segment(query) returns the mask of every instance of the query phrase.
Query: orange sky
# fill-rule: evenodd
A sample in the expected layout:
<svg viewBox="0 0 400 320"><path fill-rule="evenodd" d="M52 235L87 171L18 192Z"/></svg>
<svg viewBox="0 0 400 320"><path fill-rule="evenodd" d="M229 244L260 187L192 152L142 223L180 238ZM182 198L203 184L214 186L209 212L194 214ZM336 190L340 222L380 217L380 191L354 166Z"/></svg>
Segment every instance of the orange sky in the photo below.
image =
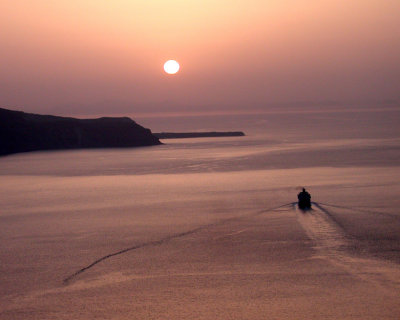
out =
<svg viewBox="0 0 400 320"><path fill-rule="evenodd" d="M204 0L139 1L131 0L34 0L1 0L0 5L0 106L32 112L71 115L135 114L140 113L267 110L278 107L330 106L396 104L400 101L400 0L222 0L218 1ZM161 68L167 59L177 59L181 65L181 70L176 76L167 76Z"/></svg>

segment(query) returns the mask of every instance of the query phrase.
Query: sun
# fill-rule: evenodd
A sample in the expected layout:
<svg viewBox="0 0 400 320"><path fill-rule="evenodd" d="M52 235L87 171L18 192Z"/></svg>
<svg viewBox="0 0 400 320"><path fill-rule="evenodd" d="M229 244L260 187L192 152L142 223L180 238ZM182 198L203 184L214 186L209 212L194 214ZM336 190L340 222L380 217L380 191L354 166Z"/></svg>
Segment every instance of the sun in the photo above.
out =
<svg viewBox="0 0 400 320"><path fill-rule="evenodd" d="M169 74L175 74L179 71L180 67L179 63L177 61L173 60L169 60L165 62L164 67L164 71Z"/></svg>

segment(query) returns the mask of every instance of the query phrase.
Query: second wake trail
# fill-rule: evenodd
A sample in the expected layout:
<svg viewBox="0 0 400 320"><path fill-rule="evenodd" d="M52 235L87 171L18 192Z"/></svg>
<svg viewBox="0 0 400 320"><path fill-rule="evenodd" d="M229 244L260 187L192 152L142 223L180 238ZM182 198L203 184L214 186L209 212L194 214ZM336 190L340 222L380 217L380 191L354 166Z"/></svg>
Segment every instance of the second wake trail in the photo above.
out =
<svg viewBox="0 0 400 320"><path fill-rule="evenodd" d="M366 257L354 252L354 244L357 240L348 236L335 216L335 212L329 210L324 206L314 201L312 210L305 211L299 210L294 204L293 207L296 212L298 221L305 231L308 236L314 243L314 248L316 252L315 258L325 259L334 265L343 269L355 277L373 284L377 287L389 293L398 294L400 289L400 270L399 266L391 262L371 257Z"/></svg>

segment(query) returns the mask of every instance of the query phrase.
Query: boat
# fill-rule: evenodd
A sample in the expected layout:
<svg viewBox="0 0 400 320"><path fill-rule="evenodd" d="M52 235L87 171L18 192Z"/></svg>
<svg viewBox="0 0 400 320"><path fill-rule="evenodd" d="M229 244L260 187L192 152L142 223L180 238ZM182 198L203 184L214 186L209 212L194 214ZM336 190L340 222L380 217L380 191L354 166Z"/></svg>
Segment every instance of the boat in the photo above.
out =
<svg viewBox="0 0 400 320"><path fill-rule="evenodd" d="M299 193L297 197L298 197L298 207L303 210L307 210L311 209L311 197L310 193L307 192L305 188L303 188L302 192Z"/></svg>

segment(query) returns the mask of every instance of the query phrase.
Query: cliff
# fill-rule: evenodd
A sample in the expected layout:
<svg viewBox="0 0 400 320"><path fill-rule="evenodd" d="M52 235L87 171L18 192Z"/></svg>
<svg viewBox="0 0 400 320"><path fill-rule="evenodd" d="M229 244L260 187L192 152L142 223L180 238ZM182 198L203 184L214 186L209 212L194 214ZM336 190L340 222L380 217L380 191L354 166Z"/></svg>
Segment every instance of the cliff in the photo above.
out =
<svg viewBox="0 0 400 320"><path fill-rule="evenodd" d="M47 115L40 115L27 113L0 108L0 155L22 152L42 150L72 149L89 148L118 148L148 146L161 144L158 138L153 135L150 130L142 127L129 118L126 117L114 118L107 117L95 119L81 119L62 117Z"/></svg>

